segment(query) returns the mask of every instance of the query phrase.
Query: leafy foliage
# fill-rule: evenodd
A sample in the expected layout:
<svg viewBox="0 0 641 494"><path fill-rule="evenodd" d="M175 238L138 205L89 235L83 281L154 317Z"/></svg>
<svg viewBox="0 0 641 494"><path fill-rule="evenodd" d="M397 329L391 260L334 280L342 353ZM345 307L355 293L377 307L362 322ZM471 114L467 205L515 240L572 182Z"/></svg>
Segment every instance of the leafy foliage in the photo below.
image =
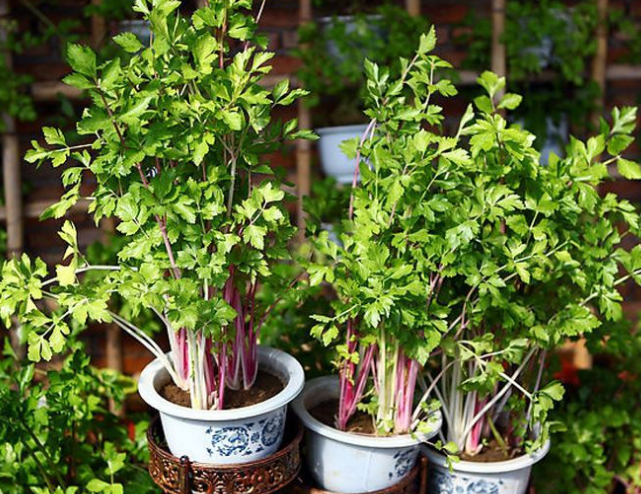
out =
<svg viewBox="0 0 641 494"><path fill-rule="evenodd" d="M142 494L159 492L142 466L148 459L145 440L146 422L142 421L132 428L134 435L130 436L127 426L106 409L110 399L118 406L123 402L126 388L133 389L133 385L111 371L100 371L89 366L89 359L78 344L74 343L74 354L63 362L60 370L43 371L32 364L18 362L7 343L0 364L0 407L3 417L0 427L0 491L7 494L22 494L26 492L37 494L80 494L97 492L116 494L127 492Z"/></svg>
<svg viewBox="0 0 641 494"><path fill-rule="evenodd" d="M639 468L641 461L641 423L636 412L640 390L638 382L640 344L638 335L634 335L627 323L618 328L608 324L608 332L616 337L598 345L597 364L593 370L578 372L579 384L570 389L567 397L559 408L553 413L554 418L566 424L567 430L554 436L554 446L545 460L535 468L535 478L538 490L571 494L597 494L614 491L617 483L624 485L626 492L637 492L641 487Z"/></svg>
<svg viewBox="0 0 641 494"><path fill-rule="evenodd" d="M309 132L297 130L297 121L283 123L270 120L273 107L290 105L306 92L290 88L286 79L270 90L259 84L272 68L267 64L274 54L260 50L266 41L256 33L256 21L244 13L252 6L249 0L218 0L195 12L189 20L177 12L180 2L136 0L135 8L150 24L154 42L146 49L132 33L119 34L114 41L122 48L119 56L102 64L91 49L77 44L69 45L67 56L73 71L64 82L87 91L93 102L76 126L88 143L70 146L63 132L53 128L44 128L45 146L34 140L26 158L31 163L70 164L61 175L66 191L59 202L45 212L43 218L60 218L80 199L82 177L90 173L97 183L89 209L97 223L104 218L118 219L117 230L128 240L118 254L118 266L91 266L78 248L75 227L67 221L59 234L68 245L64 264L56 267L56 280L43 280L47 271L41 260L15 259L5 264L0 288L0 311L5 320L16 313L25 326L32 359L50 359L53 353L61 351L68 329L68 317L83 325L87 320L116 323L136 337L162 361L179 386L192 389L192 405L204 408L222 407L224 385L250 387L256 375L256 336L268 313L254 303L257 287L271 277L271 265L290 259L286 247L295 232L283 204L286 196L262 155L279 149L284 139L312 137ZM172 362L167 361L162 350L133 324L109 310L108 303L114 293L129 301L133 318L145 308L157 314L169 331L173 354ZM54 300L58 308L49 315L39 303L44 297ZM99 279L82 280L79 275L89 270L103 273Z"/></svg>
<svg viewBox="0 0 641 494"><path fill-rule="evenodd" d="M320 324L312 332L325 342L343 337L341 376L358 387L369 347L385 359L379 364L377 392L369 391L378 407L377 423L389 432L389 412L402 409L381 397L383 369L396 369L404 354L419 365L428 363L431 352L440 347L441 358L421 401L435 394L442 402L449 440L471 455L480 452L488 436L516 448L537 449L556 425L547 419L551 408L563 395L562 385L543 381L544 351L623 316L617 287L629 280L639 283L641 248L625 251L618 247L624 237L639 237L639 217L632 204L611 194L601 197L597 191L615 163L625 178L638 179L639 166L621 155L631 145L636 109L614 110L612 124L602 122L600 134L584 142L572 138L564 160L553 155L548 166L541 166L533 135L517 125L509 125L502 113L517 109L522 97L504 92L506 80L486 71L478 81L484 92L465 113L454 137L440 134L441 108L434 103L436 96L450 96L457 92L449 80L433 78L436 68L447 69L450 65L427 53L436 45L433 31L422 39L415 59L403 62L403 77L393 79L387 69L367 62L368 92L366 115L372 120L364 139L345 145L360 165L362 185L353 191L353 218L344 223L343 248L329 241L324 233L315 242L330 262L310 266L311 282L329 282L338 294L333 317L316 317ZM385 356L392 348L403 351L387 363Z"/></svg>

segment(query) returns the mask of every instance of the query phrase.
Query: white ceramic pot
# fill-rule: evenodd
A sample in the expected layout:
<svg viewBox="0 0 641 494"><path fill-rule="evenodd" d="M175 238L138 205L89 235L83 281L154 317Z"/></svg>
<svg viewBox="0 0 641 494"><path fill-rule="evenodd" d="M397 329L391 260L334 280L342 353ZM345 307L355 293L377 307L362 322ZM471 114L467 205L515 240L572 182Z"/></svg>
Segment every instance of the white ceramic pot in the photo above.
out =
<svg viewBox="0 0 641 494"><path fill-rule="evenodd" d="M130 32L134 34L145 47L148 47L151 39L150 34L151 30L149 21L138 19L134 19L130 20L122 20L118 22L118 32L121 33Z"/></svg>
<svg viewBox="0 0 641 494"><path fill-rule="evenodd" d="M236 409L217 411L191 409L174 404L163 398L158 391L171 379L159 360L152 361L142 372L139 384L139 393L145 402L159 411L165 437L170 451L175 457L187 456L193 462L224 465L247 463L264 458L276 452L280 446L284 435L287 406L301 391L304 385L304 371L296 359L283 351L261 346L258 351L260 368L277 376L285 383L285 388L277 395L259 404Z"/></svg>
<svg viewBox="0 0 641 494"><path fill-rule="evenodd" d="M411 470L416 462L421 442L428 439L437 433L441 425L440 413L434 415L434 434L417 436L407 435L388 437L377 437L343 432L324 424L311 416L308 410L325 401L339 397L339 382L336 376L315 379L306 384L304 392L293 402L292 407L307 429L306 440L306 458L308 469L320 488L330 491L348 494L371 492L391 487L403 479Z"/></svg>
<svg viewBox="0 0 641 494"><path fill-rule="evenodd" d="M335 178L340 184L352 184L356 164L354 159L349 159L340 148L340 144L345 141L356 137L361 138L367 129L367 125L355 125L351 126L329 127L316 129L316 133L320 136L318 143L322 168L325 174Z"/></svg>
<svg viewBox="0 0 641 494"><path fill-rule="evenodd" d="M453 464L453 472L449 468L444 455L425 447L423 452L428 457L430 464L429 486L428 494L525 494L528 486L532 466L545 457L550 447L549 440L543 448L533 454L522 456L508 461L485 463L462 461Z"/></svg>

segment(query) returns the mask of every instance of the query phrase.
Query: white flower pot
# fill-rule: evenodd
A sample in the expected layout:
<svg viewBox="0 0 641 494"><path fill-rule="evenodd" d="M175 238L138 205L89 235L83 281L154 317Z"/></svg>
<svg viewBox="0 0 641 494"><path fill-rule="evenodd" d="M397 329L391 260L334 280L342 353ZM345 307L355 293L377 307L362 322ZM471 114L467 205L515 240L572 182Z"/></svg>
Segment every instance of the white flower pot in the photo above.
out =
<svg viewBox="0 0 641 494"><path fill-rule="evenodd" d="M118 21L117 26L118 34L130 32L134 34L142 44L145 47L149 47L151 39L151 29L149 21L141 19L127 19Z"/></svg>
<svg viewBox="0 0 641 494"><path fill-rule="evenodd" d="M356 163L354 159L349 159L339 147L342 142L356 137L361 138L367 129L368 125L354 125L352 126L328 127L316 129L316 133L320 136L318 143L322 168L325 174L335 178L340 184L351 184L353 180Z"/></svg>
<svg viewBox="0 0 641 494"><path fill-rule="evenodd" d="M486 463L463 461L453 464L453 471L450 472L445 456L425 447L423 453L428 457L430 464L429 486L428 494L525 494L528 486L532 466L545 457L550 447L549 440L543 448L532 454L523 456L507 461Z"/></svg>
<svg viewBox="0 0 641 494"><path fill-rule="evenodd" d="M284 435L287 406L301 391L304 385L304 372L297 359L282 351L265 347L259 347L259 362L260 368L277 376L285 383L285 388L277 395L259 404L236 409L216 411L191 409L174 404L163 398L158 391L171 379L159 360L152 361L142 372L139 384L139 393L145 402L159 411L164 434L170 451L175 457L187 456L193 462L223 465L247 463L264 458L276 452L280 446Z"/></svg>
<svg viewBox="0 0 641 494"><path fill-rule="evenodd" d="M315 379L306 384L304 392L294 401L292 407L307 429L306 440L306 457L308 469L320 488L331 491L352 494L377 491L391 487L403 479L412 469L419 453L420 443L434 436L441 427L441 414L434 414L434 430L433 434L419 436L407 435L388 437L376 437L344 432L324 424L311 416L308 410L325 401L339 397L339 382L336 376Z"/></svg>

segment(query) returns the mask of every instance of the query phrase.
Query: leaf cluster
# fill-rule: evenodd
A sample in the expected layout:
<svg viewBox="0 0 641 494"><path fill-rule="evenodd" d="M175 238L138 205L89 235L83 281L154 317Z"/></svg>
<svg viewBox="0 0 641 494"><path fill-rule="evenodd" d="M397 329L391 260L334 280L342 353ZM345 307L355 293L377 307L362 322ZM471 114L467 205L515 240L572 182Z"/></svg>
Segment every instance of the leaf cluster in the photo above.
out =
<svg viewBox="0 0 641 494"><path fill-rule="evenodd" d="M60 201L44 212L43 218L61 218L81 197L84 177L96 181L89 209L97 223L104 218L116 218L118 231L126 240L118 254L118 265L104 270L103 276L81 284L80 273L92 267L78 249L75 228L67 222L60 234L68 246L65 263L56 268L57 286L43 292L44 264L24 258L6 263L2 283L2 315L16 311L31 330L32 356L50 357L52 352L59 351L67 329L67 315L83 325L87 320L111 321L106 305L113 294L130 302L132 317L147 309L166 315L166 322L174 328L202 329L215 339L236 315L220 294L233 265L241 294L247 281L259 282L269 278L273 264L289 260L287 244L295 232L284 204L287 198L264 155L279 149L284 140L311 137L310 133L297 130L297 121L272 121L271 112L276 106L288 106L306 92L291 88L286 80L269 89L261 83L271 69L269 62L274 54L263 51L254 19L247 13L251 6L250 0L216 0L186 19L179 14L180 2L136 0L134 8L149 22L154 41L146 49L132 33L123 33L114 39L121 49L119 56L103 63L90 48L75 44L69 45L67 56L73 71L63 81L88 93L92 101L77 125L77 132L86 139L86 144L70 145L64 133L56 128L44 128L45 146L34 140L25 160L38 165L66 166L61 177L66 190ZM49 316L35 304L44 296L55 298L57 309ZM19 293L26 284L31 289Z"/></svg>
<svg viewBox="0 0 641 494"><path fill-rule="evenodd" d="M142 421L135 428L135 436L130 437L127 428L118 417L108 411L109 399L119 406L124 401L125 389L133 389L132 384L110 371L100 371L89 366L89 358L78 343L73 343L75 354L65 360L60 370L44 371L32 365L18 361L6 342L0 366L0 408L3 412L3 419L0 425L0 491L9 494L32 492L39 494L80 494L98 492L122 494L126 484L128 492L151 493L157 489L142 466L148 459L144 436L147 423Z"/></svg>

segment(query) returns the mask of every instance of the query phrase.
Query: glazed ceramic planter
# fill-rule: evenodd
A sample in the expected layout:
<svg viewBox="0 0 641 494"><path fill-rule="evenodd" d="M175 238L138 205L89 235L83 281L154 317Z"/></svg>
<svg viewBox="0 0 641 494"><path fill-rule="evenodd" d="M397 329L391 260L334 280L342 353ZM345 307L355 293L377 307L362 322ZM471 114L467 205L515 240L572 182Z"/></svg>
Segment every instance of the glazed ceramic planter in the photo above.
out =
<svg viewBox="0 0 641 494"><path fill-rule="evenodd" d="M285 385L284 389L277 395L259 404L236 409L219 411L195 410L174 404L163 398L158 391L171 380L160 361L155 360L143 370L139 384L139 393L145 402L159 411L163 429L169 450L175 457L187 456L193 462L222 465L247 463L265 458L276 452L280 446L284 435L287 406L301 391L304 385L304 371L296 359L285 352L267 347L259 347L259 367L279 377Z"/></svg>
<svg viewBox="0 0 641 494"><path fill-rule="evenodd" d="M124 20L118 21L118 32L121 33L130 32L134 34L145 47L148 47L150 42L150 35L151 29L148 21L140 19L133 19L129 20Z"/></svg>
<svg viewBox="0 0 641 494"><path fill-rule="evenodd" d="M550 447L549 440L542 449L533 454L522 456L508 461L485 463L462 461L453 464L453 472L449 469L445 456L428 448L424 448L424 453L430 461L429 494L525 494L528 486L532 466L545 457Z"/></svg>
<svg viewBox="0 0 641 494"><path fill-rule="evenodd" d="M293 409L307 429L306 444L306 458L308 470L319 487L326 490L348 494L371 492L388 488L396 484L409 474L416 461L421 443L437 433L441 425L440 414L434 416L434 430L432 434L418 436L406 435L390 437L378 437L342 432L315 419L308 411L317 405L328 400L335 399L339 396L339 382L337 377L324 377L310 381L303 392L293 403Z"/></svg>
<svg viewBox="0 0 641 494"><path fill-rule="evenodd" d="M340 184L352 184L356 164L354 159L350 159L339 149L342 142L358 137L361 138L367 129L367 125L354 125L352 126L328 127L316 129L316 133L320 136L318 143L322 168L324 173L328 176L334 177Z"/></svg>

